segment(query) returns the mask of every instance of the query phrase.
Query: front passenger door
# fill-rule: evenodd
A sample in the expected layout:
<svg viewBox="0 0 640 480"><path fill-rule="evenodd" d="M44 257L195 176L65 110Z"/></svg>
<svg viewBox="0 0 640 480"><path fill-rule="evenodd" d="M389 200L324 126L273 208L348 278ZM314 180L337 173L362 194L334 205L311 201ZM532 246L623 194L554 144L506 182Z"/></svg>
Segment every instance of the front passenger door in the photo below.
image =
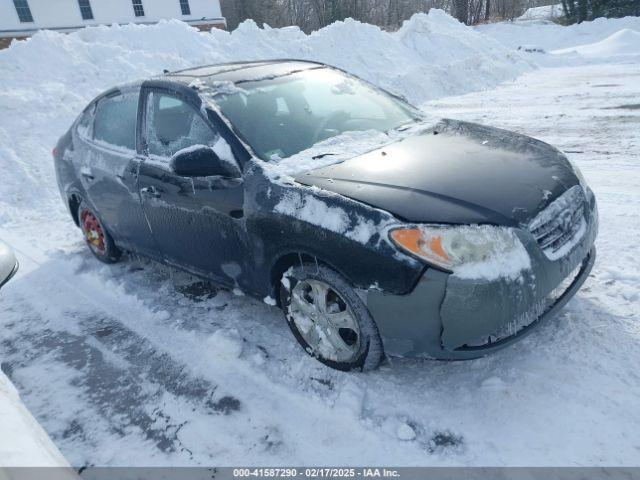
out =
<svg viewBox="0 0 640 480"><path fill-rule="evenodd" d="M241 220L244 197L242 178L200 177L181 177L172 172L169 159L179 150L196 145L214 146L217 142L224 141L206 118L186 99L173 92L147 88L143 93L145 100L144 109L144 129L145 159L140 167L139 184L143 209L159 249L167 262L231 285L237 284L236 279L243 270L246 250L243 224Z"/></svg>

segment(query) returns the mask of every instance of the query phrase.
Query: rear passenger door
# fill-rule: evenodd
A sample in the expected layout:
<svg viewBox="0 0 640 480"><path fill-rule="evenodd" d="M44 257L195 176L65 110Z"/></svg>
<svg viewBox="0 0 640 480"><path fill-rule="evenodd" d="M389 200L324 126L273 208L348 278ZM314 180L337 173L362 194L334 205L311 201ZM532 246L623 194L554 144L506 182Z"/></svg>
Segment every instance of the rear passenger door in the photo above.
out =
<svg viewBox="0 0 640 480"><path fill-rule="evenodd" d="M123 91L113 91L99 99L95 107L92 129L84 131L84 136L88 143L78 157L80 180L87 194L89 203L94 207L99 217L119 245L152 256L157 256L157 249L141 207L137 184L139 168L142 159L137 152L137 136L139 88Z"/></svg>

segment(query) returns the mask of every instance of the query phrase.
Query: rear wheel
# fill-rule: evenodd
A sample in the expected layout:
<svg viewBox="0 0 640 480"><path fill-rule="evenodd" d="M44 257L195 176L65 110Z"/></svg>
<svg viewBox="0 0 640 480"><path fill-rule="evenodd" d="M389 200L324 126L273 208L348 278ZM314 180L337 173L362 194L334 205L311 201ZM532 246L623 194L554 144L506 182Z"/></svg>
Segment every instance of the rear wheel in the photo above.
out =
<svg viewBox="0 0 640 480"><path fill-rule="evenodd" d="M292 268L283 276L280 294L282 307L289 326L298 341L308 354L315 357L327 366L344 371L356 369L369 370L377 368L384 357L382 345L378 330L365 305L348 281L338 273L323 265L310 264Z"/></svg>
<svg viewBox="0 0 640 480"><path fill-rule="evenodd" d="M85 202L81 202L78 211L78 220L86 242L90 250L97 259L105 263L114 263L118 261L122 253L116 246L111 236L98 217Z"/></svg>

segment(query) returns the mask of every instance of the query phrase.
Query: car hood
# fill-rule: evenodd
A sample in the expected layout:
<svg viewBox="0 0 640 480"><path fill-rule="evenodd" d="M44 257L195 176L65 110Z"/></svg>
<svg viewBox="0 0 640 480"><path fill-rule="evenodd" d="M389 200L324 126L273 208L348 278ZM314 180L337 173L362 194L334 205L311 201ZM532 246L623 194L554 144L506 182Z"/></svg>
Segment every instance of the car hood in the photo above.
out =
<svg viewBox="0 0 640 480"><path fill-rule="evenodd" d="M387 211L406 221L454 224L493 224L509 226L525 225L541 210L570 187L579 183L575 170L559 150L541 141L512 132L471 123L445 119L421 134L411 136L343 162L314 170L297 176L296 181L340 194Z"/></svg>

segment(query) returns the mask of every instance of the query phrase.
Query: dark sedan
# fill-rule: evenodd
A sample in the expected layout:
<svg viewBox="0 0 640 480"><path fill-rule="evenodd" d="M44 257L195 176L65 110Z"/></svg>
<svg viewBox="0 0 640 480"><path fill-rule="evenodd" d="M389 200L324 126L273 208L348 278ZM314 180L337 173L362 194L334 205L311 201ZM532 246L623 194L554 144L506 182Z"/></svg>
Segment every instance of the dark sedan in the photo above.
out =
<svg viewBox="0 0 640 480"><path fill-rule="evenodd" d="M376 368L386 354L444 359L466 359L485 355L529 333L540 321L558 311L584 282L594 262L597 213L595 197L577 169L554 147L524 135L470 123L451 120L432 121L404 100L335 68L313 62L278 60L197 67L113 88L92 101L53 150L58 183L63 198L94 256L104 262L116 262L124 251L132 251L233 288L239 288L281 308L294 335L306 351L328 366L344 370Z"/></svg>

